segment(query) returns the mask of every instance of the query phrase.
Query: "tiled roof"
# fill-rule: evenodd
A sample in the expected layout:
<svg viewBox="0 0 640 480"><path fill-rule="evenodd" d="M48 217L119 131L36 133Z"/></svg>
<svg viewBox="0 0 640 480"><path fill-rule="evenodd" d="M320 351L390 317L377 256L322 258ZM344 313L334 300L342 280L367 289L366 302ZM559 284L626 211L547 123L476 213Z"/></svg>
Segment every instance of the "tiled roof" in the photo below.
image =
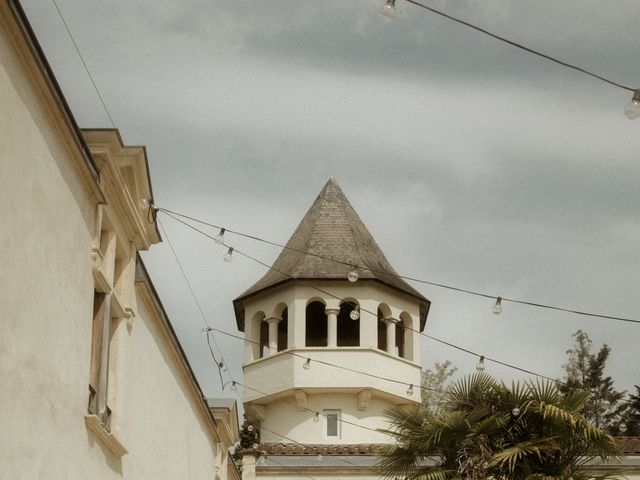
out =
<svg viewBox="0 0 640 480"><path fill-rule="evenodd" d="M244 312L243 301L250 296L291 279L310 280L345 280L353 265L364 267L358 270L360 281L372 280L381 282L416 298L420 303L420 328L424 327L430 303L425 297L397 275L374 239L333 178L330 178L292 235L270 270L257 282L238 297L234 302L238 326L242 331L244 327Z"/></svg>
<svg viewBox="0 0 640 480"><path fill-rule="evenodd" d="M382 445L376 444L352 444L336 445L314 444L305 445L289 443L264 443L258 445L257 450L268 455L374 455L376 451Z"/></svg>
<svg viewBox="0 0 640 480"><path fill-rule="evenodd" d="M375 455L378 449L382 447L382 444L347 444L337 445L315 444L279 443L261 443L253 451L258 451L264 454L271 455ZM640 455L640 437L615 437L616 442L620 447L620 454L627 456Z"/></svg>
<svg viewBox="0 0 640 480"><path fill-rule="evenodd" d="M620 447L621 454L626 455L640 455L640 437L617 437L616 441Z"/></svg>

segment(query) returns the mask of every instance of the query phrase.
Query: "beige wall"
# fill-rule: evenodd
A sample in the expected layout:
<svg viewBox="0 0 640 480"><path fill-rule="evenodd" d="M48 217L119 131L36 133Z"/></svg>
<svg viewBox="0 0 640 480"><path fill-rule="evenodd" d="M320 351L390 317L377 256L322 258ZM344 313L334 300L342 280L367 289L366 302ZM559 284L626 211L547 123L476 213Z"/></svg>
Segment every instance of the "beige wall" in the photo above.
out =
<svg viewBox="0 0 640 480"><path fill-rule="evenodd" d="M119 458L85 425L90 364L94 283L91 252L99 189L87 183L91 175L84 172L67 126L20 35L5 2L0 8L0 320L3 333L0 338L0 477L19 479L161 479L168 478L214 479L215 437L206 408L194 392L194 386L176 356L176 350L152 303L144 299L146 286L139 285L132 300L134 319L120 321L112 343L113 361L110 392L114 408L112 431L129 453Z"/></svg>
<svg viewBox="0 0 640 480"><path fill-rule="evenodd" d="M370 400L367 410L362 411L357 409L357 403L356 394L345 394L328 393L308 395L308 408L313 411L334 410L341 410L340 438L326 438L323 434L324 423L322 418L315 422L313 413L307 410L302 410L298 408L293 397L271 403L265 408L265 419L262 423L261 436L261 442L268 443L286 443L291 442L267 430L286 436L304 444L359 444L386 443L390 442L390 437L379 432L368 430L362 427L373 429L383 428L388 424L382 411L395 405L391 402L375 397Z"/></svg>

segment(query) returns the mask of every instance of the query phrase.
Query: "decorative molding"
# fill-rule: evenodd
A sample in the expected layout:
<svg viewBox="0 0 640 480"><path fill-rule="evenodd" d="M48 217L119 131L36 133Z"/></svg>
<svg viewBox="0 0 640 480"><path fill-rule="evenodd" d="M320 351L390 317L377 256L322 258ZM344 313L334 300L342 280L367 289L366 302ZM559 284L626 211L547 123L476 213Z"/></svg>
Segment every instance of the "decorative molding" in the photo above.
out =
<svg viewBox="0 0 640 480"><path fill-rule="evenodd" d="M372 397L372 393L369 389L365 389L360 392L357 397L357 409L363 411L368 409L369 403Z"/></svg>
<svg viewBox="0 0 640 480"><path fill-rule="evenodd" d="M294 394L297 406L302 411L307 410L308 406L308 397L307 393L303 390L299 389L295 389L297 390L294 390Z"/></svg>
<svg viewBox="0 0 640 480"><path fill-rule="evenodd" d="M97 415L91 414L85 414L85 423L88 429L93 432L98 439L113 453L117 456L121 457L129 452L127 450L120 441L120 440L105 428Z"/></svg>

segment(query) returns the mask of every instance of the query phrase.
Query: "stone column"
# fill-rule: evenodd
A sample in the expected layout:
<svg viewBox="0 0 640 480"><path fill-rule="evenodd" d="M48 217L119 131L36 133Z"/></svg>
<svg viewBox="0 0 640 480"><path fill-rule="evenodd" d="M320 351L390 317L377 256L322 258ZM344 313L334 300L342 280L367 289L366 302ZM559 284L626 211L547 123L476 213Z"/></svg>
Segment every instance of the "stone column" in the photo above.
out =
<svg viewBox="0 0 640 480"><path fill-rule="evenodd" d="M327 321L328 347L337 347L337 316L339 312L339 309L326 308L325 312L327 315Z"/></svg>
<svg viewBox="0 0 640 480"><path fill-rule="evenodd" d="M264 320L268 323L269 327L269 334L268 343L269 347L270 355L277 353L278 349L278 323L283 319L279 317L271 317Z"/></svg>
<svg viewBox="0 0 640 480"><path fill-rule="evenodd" d="M396 346L396 326L397 320L392 318L385 318L384 321L386 325L387 331L386 339L387 341L387 345L386 352L392 355L397 355L395 350Z"/></svg>

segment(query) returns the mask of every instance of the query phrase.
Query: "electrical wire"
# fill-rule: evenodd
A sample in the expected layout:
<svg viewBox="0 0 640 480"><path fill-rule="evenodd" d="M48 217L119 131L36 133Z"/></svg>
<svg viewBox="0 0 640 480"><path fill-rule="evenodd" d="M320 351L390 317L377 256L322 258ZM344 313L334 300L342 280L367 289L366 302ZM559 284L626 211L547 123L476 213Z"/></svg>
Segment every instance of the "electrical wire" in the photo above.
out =
<svg viewBox="0 0 640 480"><path fill-rule="evenodd" d="M484 355L424 333L407 326L402 323L397 323L403 328L442 344L474 356L479 357L484 356L485 360L525 373L554 382L562 384L561 381L509 363ZM234 252L284 276L293 279L294 277L273 267L262 261L238 249L233 249ZM165 210L162 210L164 214L178 222L211 239L215 240L214 237L172 215ZM314 285L306 283L310 288L345 303L344 299ZM374 313L366 309L360 308L360 312L365 312L377 317L377 313ZM228 248L226 243L221 244Z"/></svg>
<svg viewBox="0 0 640 480"><path fill-rule="evenodd" d="M205 335L206 333L208 347L213 358L217 366L221 384L224 388L224 383L221 370L222 370L222 365L225 365L222 352L214 337L213 340L216 347L220 355L220 363L216 358L212 348L209 336L209 332L212 330L207 320L206 316L202 307L189 280L170 239L170 238L160 220L156 217L154 217L164 236L182 275L196 305L205 326ZM148 211L152 211L151 207Z"/></svg>
<svg viewBox="0 0 640 480"><path fill-rule="evenodd" d="M196 222L203 225L218 229L224 228L225 232L234 234L266 244L305 255L314 257L351 267L391 276L405 280L436 287L458 292L489 299L495 299L499 298L504 302L509 302L533 307L558 311L578 315L624 322L640 324L640 320L636 319L584 311L576 309L554 306L542 303L489 294L436 282L429 281L413 277L398 274L390 271L373 269L367 266L347 262L315 253L302 250L238 231L229 229L195 218L191 216L160 207L156 207L158 211L176 216ZM193 228L190 224L186 223L184 224ZM212 236L204 234L213 240Z"/></svg>
<svg viewBox="0 0 640 480"><path fill-rule="evenodd" d="M115 123L107 107L103 98L89 69L71 32L69 27L58 5L57 4L56 0L52 0L53 3L72 42L79 57L90 80L97 94L107 116L113 128L116 129Z"/></svg>
<svg viewBox="0 0 640 480"><path fill-rule="evenodd" d="M429 6L416 0L404 0L407 2L435 14L443 17L477 31L509 45L545 59L565 67L579 72L597 79L614 86L629 91L633 92L637 89L620 84L604 77L572 64L560 60L552 56L543 53L501 36L493 33L469 22L453 16Z"/></svg>

